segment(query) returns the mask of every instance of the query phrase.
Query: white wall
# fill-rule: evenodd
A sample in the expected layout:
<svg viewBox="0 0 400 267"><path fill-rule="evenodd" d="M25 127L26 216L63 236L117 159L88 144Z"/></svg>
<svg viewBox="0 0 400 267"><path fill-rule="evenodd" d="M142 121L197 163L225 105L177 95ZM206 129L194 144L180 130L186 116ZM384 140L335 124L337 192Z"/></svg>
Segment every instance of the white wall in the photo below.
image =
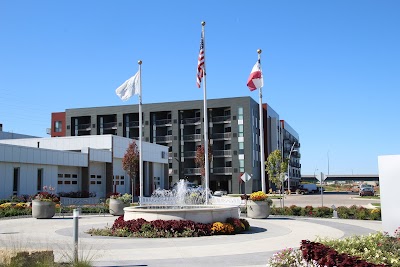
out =
<svg viewBox="0 0 400 267"><path fill-rule="evenodd" d="M160 163L168 164L168 147L152 143L146 142L142 142L143 156L143 161L155 162ZM132 141L132 139L114 136L114 144L113 146L114 158L123 158L129 145ZM161 158L163 151L165 154L165 158ZM135 141L138 147L139 149L139 142Z"/></svg>
<svg viewBox="0 0 400 267"><path fill-rule="evenodd" d="M77 166L87 166L87 156L79 152L61 151L45 149L40 149L31 147L27 147L15 145L5 144L0 144L0 161L7 162L18 162L22 163L43 164L54 165Z"/></svg>
<svg viewBox="0 0 400 267"><path fill-rule="evenodd" d="M23 146L36 147L37 149L38 143L40 148L59 150L80 151L82 148L87 147L98 149L111 149L112 139L112 135L95 135L91 136L72 136L68 137L46 138L31 138L27 139L5 140L0 140L0 143L14 144Z"/></svg>
<svg viewBox="0 0 400 267"><path fill-rule="evenodd" d="M82 180L81 173L81 168L77 167L69 166L60 166L58 169L57 180L63 181L61 182L63 183L59 185L57 181L56 191L57 193L62 192L73 192L80 191L81 185L81 178ZM68 174L72 177L65 177L65 174ZM77 178L73 178L72 175L77 175ZM63 177L58 177L58 174L63 175ZM65 182L69 181L69 184Z"/></svg>
<svg viewBox="0 0 400 267"><path fill-rule="evenodd" d="M96 192L97 196L100 197L105 197L106 193L106 168L105 163L99 162L91 162L90 165L89 186L89 191L92 192Z"/></svg>
<svg viewBox="0 0 400 267"><path fill-rule="evenodd" d="M9 198L13 193L14 172L14 168L19 168L19 183L17 195L21 195L25 194L32 195L36 194L38 192L37 187L37 175L38 169L43 169L43 176L42 185L56 187L57 185L57 179L58 167L54 166L38 164L15 163L7 162L0 162L0 199Z"/></svg>
<svg viewBox="0 0 400 267"><path fill-rule="evenodd" d="M400 226L400 210L399 206L400 200L399 190L400 184L400 155L390 155L386 156L379 156L378 159L379 174L380 186L381 210L382 214L382 221L383 231L387 232L391 235L393 235L395 230Z"/></svg>

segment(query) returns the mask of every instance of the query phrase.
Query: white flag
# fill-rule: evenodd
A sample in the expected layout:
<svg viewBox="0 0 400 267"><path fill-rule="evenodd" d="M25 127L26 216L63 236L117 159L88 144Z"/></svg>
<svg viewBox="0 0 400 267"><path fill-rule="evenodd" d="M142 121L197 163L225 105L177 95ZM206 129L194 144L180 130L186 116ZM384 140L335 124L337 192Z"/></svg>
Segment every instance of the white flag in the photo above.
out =
<svg viewBox="0 0 400 267"><path fill-rule="evenodd" d="M139 70L136 74L126 81L120 86L116 89L116 94L122 99L120 100L126 101L133 95L139 95L140 93L140 75Z"/></svg>

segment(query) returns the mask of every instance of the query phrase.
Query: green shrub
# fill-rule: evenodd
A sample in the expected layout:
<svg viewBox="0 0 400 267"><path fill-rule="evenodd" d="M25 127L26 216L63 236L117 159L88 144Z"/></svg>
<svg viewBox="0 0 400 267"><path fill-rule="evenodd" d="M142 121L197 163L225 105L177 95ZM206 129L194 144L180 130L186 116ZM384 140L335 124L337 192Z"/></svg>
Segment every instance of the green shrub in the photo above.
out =
<svg viewBox="0 0 400 267"><path fill-rule="evenodd" d="M301 212L302 208L295 205L294 205L290 206L290 207L292 211L292 215L296 216L300 216L301 214Z"/></svg>
<svg viewBox="0 0 400 267"><path fill-rule="evenodd" d="M315 209L315 217L329 218L332 217L333 213L333 209L328 207L324 207L326 206L322 207L319 207Z"/></svg>

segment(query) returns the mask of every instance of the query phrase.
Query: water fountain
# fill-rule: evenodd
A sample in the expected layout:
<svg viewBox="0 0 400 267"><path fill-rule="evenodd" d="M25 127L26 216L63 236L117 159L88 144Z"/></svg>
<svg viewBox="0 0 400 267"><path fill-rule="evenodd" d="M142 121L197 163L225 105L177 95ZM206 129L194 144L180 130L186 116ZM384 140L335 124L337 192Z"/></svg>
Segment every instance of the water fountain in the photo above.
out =
<svg viewBox="0 0 400 267"><path fill-rule="evenodd" d="M140 206L130 207L124 208L124 220L129 220L142 218L148 221L160 219L165 220L190 220L201 223L224 222L228 217L239 218L240 213L239 204L240 203L231 201L229 205L215 204L217 202L215 197L211 197L208 205L205 204L206 196L210 191L200 187L188 187L188 182L184 180L180 180L172 190L167 190L159 189L155 190L151 197L142 197Z"/></svg>

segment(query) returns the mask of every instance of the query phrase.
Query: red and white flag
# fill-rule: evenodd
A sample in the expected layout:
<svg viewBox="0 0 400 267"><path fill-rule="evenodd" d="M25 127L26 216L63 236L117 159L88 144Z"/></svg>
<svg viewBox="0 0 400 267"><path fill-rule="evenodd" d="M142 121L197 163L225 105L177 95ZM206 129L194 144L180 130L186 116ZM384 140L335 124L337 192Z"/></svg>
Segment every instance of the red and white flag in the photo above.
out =
<svg viewBox="0 0 400 267"><path fill-rule="evenodd" d="M197 73L197 87L200 88L201 86L201 82L204 75L205 69L205 60L204 41L204 33L202 30L200 45L200 49L198 58Z"/></svg>
<svg viewBox="0 0 400 267"><path fill-rule="evenodd" d="M248 79L247 84L247 85L251 92L257 89L263 87L263 78L260 61L259 59L253 67Z"/></svg>

